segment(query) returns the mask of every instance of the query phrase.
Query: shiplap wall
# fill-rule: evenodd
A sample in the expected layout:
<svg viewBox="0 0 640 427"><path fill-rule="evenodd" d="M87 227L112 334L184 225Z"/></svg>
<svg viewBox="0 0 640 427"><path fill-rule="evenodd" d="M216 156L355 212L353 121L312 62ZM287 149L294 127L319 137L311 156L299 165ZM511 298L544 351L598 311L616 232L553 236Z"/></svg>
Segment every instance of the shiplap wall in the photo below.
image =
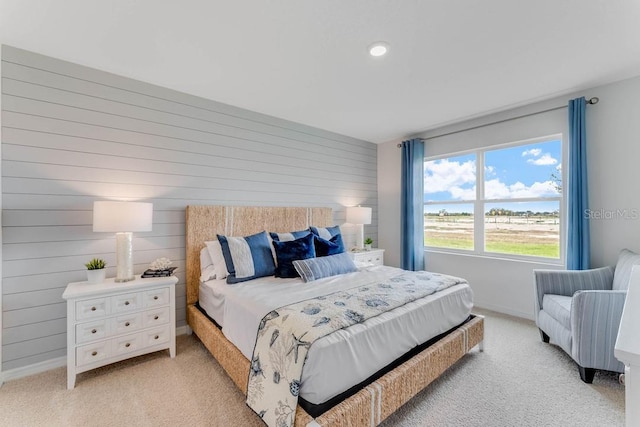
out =
<svg viewBox="0 0 640 427"><path fill-rule="evenodd" d="M94 200L140 200L154 202L153 232L134 234L134 260L136 273L142 272L154 258L169 257L177 267L177 326L185 325L184 248L184 208L189 204L332 206L336 223L344 223L344 206L360 204L373 207L373 223L365 228L365 235L377 239L377 150L374 144L275 118L7 46L2 46L2 303L2 371L8 371L66 355L66 306L61 296L67 283L87 279L83 264L92 257L103 257L109 265L107 276L115 275L115 238L109 233L92 233L92 204Z"/></svg>

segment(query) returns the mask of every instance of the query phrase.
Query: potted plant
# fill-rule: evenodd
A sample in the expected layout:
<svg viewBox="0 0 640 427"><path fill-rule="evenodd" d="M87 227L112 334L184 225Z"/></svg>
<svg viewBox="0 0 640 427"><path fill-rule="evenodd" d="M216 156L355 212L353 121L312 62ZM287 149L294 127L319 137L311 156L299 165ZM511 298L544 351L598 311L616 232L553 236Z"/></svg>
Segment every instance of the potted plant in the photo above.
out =
<svg viewBox="0 0 640 427"><path fill-rule="evenodd" d="M106 275L106 265L105 261L99 258L94 258L84 265L87 269L87 276L88 282L93 284L100 283L104 282Z"/></svg>
<svg viewBox="0 0 640 427"><path fill-rule="evenodd" d="M373 240L371 238L367 237L364 241L364 249L368 251L372 249Z"/></svg>

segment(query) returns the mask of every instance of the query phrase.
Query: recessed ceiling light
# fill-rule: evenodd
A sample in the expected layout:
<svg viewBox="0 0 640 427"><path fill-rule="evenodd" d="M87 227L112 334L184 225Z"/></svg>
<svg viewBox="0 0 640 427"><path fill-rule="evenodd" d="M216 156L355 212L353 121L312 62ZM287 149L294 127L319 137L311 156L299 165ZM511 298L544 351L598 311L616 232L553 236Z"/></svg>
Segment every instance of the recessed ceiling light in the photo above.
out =
<svg viewBox="0 0 640 427"><path fill-rule="evenodd" d="M388 53L389 48L389 44L385 42L381 41L373 43L369 46L368 50L370 55L374 57L379 57L383 56Z"/></svg>

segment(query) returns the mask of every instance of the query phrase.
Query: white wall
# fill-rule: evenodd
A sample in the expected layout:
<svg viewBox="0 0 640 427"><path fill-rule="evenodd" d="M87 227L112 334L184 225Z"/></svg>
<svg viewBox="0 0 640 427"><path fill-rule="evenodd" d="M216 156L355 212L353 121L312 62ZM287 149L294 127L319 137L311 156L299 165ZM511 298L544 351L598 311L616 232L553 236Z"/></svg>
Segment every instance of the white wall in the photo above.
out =
<svg viewBox="0 0 640 427"><path fill-rule="evenodd" d="M591 220L591 250L593 267L614 264L619 250L626 247L640 252L640 194L635 188L640 179L640 168L636 166L640 152L640 77L595 88L566 96L434 130L413 136L426 138L539 111L566 104L569 99L580 96L601 98L597 105L587 107L587 137L589 161L590 209L615 213L618 208L637 215L619 216L609 219ZM498 311L533 319L532 270L536 268L559 268L553 265L431 252L426 252L425 257L426 269L467 277L474 289L476 305ZM486 146L556 133L559 126L566 135L567 109L562 109L514 120L430 140L425 145L425 156L457 152L474 146ZM400 238L400 149L395 146L400 141L391 141L378 146L379 218L379 230L380 246L386 249L385 258L399 266ZM386 254L399 254L393 258Z"/></svg>
<svg viewBox="0 0 640 427"><path fill-rule="evenodd" d="M271 206L327 206L334 209L334 219L339 225L345 221L345 205L377 206L377 150L374 144L241 109L11 47L2 46L2 319L2 371L12 371L62 357L66 354L66 305L60 296L69 282L87 280L83 264L93 257L102 257L108 262L107 276L115 276L115 239L112 233L92 233L92 201L110 199L144 200L154 203L153 231L134 235L135 273L140 273L158 256L173 259L179 281L176 289L178 326L185 324L185 234L184 209L188 204L213 204ZM365 226L365 235L377 240L377 212L374 208L371 225Z"/></svg>

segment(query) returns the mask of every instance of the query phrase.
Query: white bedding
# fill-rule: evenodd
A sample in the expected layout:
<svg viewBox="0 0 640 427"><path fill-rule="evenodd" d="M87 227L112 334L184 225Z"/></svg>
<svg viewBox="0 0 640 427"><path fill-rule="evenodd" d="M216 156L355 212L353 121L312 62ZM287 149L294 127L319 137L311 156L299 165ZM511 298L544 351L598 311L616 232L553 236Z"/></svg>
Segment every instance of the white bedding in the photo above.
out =
<svg viewBox="0 0 640 427"><path fill-rule="evenodd" d="M313 404L323 403L362 381L416 346L444 332L465 320L470 313L473 303L473 293L468 284L459 284L385 313L359 324L335 332L316 341L309 350L302 376L300 394L302 398ZM385 279L399 274L402 270L384 266L364 268L357 272L304 283L299 279L286 279L267 277L231 285L223 281L211 280L200 285L200 305L222 328L224 335L250 360L252 355L259 321L271 310L299 301Z"/></svg>

